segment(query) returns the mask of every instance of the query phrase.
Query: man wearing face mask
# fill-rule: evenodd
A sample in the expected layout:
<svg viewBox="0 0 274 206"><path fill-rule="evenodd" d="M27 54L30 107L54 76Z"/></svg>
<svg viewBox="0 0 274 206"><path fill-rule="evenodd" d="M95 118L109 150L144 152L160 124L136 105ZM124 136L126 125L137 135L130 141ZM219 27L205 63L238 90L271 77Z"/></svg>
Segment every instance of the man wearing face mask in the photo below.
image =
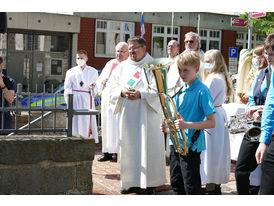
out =
<svg viewBox="0 0 274 206"><path fill-rule="evenodd" d="M95 86L95 83L98 78L98 73L96 69L87 65L86 63L88 59L88 53L84 50L77 50L76 60L77 66L72 68L67 71L64 84L64 95L66 103L68 104L68 94L73 94L73 105L74 109L95 109L94 99L93 97L97 90ZM72 134L76 136L89 137L95 139L95 142L98 143L98 137L96 120L96 116L86 115L75 115L73 117Z"/></svg>

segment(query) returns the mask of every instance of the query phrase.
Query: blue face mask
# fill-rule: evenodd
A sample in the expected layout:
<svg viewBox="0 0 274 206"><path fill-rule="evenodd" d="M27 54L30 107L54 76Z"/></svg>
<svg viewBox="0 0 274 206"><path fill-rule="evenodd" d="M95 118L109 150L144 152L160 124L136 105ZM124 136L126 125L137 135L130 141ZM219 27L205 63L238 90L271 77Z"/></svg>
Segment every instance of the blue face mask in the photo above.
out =
<svg viewBox="0 0 274 206"><path fill-rule="evenodd" d="M260 64L260 61L258 59L254 58L253 57L252 62L253 67L258 68Z"/></svg>
<svg viewBox="0 0 274 206"><path fill-rule="evenodd" d="M206 64L205 62L204 67L207 72L210 72L213 67L213 64L207 63Z"/></svg>

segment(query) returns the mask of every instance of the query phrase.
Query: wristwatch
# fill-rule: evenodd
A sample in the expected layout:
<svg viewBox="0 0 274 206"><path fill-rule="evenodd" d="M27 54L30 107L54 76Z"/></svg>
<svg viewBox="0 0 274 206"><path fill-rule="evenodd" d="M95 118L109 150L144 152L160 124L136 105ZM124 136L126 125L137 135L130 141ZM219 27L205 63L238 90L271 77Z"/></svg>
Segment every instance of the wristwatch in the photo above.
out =
<svg viewBox="0 0 274 206"><path fill-rule="evenodd" d="M6 88L7 88L6 85L3 87L1 87L2 90Z"/></svg>

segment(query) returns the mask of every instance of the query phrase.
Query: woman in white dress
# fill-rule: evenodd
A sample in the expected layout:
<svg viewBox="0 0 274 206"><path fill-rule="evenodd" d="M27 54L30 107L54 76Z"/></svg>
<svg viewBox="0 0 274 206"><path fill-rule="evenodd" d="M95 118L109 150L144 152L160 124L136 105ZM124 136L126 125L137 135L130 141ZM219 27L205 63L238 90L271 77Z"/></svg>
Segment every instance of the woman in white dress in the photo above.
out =
<svg viewBox="0 0 274 206"><path fill-rule="evenodd" d="M225 124L227 120L227 116L225 111L222 105L225 101L226 97L232 95L232 85L228 74L228 70L223 57L219 50L210 50L205 53L205 61L204 82L208 87L211 93L216 111L215 115L216 123L215 128L209 129L205 132L206 138L206 150L203 151L201 157L201 167L200 167L202 183L206 183L206 187L205 194L221 194L221 189L220 185L228 182L230 174L230 149L229 134Z"/></svg>

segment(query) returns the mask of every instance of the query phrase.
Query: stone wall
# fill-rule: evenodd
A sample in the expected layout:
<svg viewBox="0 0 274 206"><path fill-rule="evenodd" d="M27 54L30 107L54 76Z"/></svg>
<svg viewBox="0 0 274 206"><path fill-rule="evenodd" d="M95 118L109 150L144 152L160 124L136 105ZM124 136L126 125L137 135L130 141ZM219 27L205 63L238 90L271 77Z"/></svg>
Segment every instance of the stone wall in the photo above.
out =
<svg viewBox="0 0 274 206"><path fill-rule="evenodd" d="M53 195L58 194L92 194L92 162L94 158L95 148L95 144L93 139L81 138L74 137L70 138L63 136L40 136L22 136L0 137L0 194L40 195L41 194Z"/></svg>

